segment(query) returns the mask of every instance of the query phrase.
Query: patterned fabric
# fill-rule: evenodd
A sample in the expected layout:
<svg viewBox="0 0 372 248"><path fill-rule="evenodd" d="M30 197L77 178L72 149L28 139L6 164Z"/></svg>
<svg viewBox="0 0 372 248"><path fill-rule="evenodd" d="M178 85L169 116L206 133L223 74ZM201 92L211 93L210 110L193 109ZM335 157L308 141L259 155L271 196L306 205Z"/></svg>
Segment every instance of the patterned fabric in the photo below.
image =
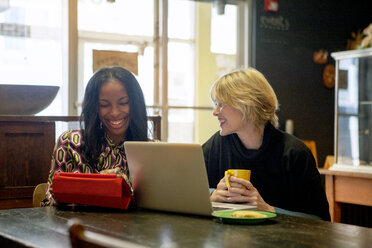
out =
<svg viewBox="0 0 372 248"><path fill-rule="evenodd" d="M112 170L110 172L118 173L122 175L130 186L132 189L129 177L129 172L127 166L124 148L124 140L117 147L113 142L106 134L105 139L99 156L96 162L92 165L88 164L87 161L82 152L82 147L84 146L84 142L82 139L82 135L80 130L69 130L61 134L57 141L53 152L48 180L46 196L42 203L43 206L55 205L55 199L51 193L52 185L52 180L55 173L63 172L84 173L104 173L108 170Z"/></svg>

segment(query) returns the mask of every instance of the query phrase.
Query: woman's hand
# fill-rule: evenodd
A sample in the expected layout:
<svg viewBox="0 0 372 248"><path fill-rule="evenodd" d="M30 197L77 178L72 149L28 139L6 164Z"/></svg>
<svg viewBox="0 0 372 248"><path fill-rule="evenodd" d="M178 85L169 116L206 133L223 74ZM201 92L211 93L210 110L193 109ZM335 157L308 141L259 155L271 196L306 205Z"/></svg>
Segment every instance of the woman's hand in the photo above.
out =
<svg viewBox="0 0 372 248"><path fill-rule="evenodd" d="M250 181L232 176L230 176L229 179L231 187L228 189L224 178L221 179L217 186L216 190L212 193L211 197L211 201L219 202L236 203L243 203L246 205L257 206L257 210L275 212L274 208L265 202L257 190Z"/></svg>
<svg viewBox="0 0 372 248"><path fill-rule="evenodd" d="M116 174L118 178L119 177L123 177L127 182L128 178L126 174L125 176L125 174L121 172L121 168L119 167L117 167L113 169L108 169L100 171L100 174Z"/></svg>

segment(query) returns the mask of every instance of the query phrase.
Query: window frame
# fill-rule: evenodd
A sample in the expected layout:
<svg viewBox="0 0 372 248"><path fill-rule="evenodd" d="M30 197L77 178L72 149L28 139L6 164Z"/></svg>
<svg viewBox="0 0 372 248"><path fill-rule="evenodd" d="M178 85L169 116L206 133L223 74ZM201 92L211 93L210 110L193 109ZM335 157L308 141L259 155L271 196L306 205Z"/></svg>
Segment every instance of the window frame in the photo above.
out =
<svg viewBox="0 0 372 248"><path fill-rule="evenodd" d="M83 71L82 66L83 52L84 42L90 42L115 43L120 44L124 41L143 39L154 47L154 104L145 107L153 109L154 115L158 114L162 116L162 141L168 141L168 114L170 109L190 109L200 111L211 110L212 106L180 106L168 105L168 51L167 47L169 42L173 41L182 42L193 42L192 40L176 39L169 39L167 26L168 18L168 0L154 0L154 34L153 39L143 36L132 36L116 34L98 33L86 31L78 31L78 13L77 8L78 4L78 0L61 0L67 1L68 7L67 20L69 33L66 44L67 50L66 67L65 78L64 82L68 82L68 115L78 115L84 93ZM237 67L248 67L251 63L251 43L248 34L250 33L251 13L252 0L243 1L229 0L226 4L235 4L238 8L237 28L238 28L236 63ZM160 65L157 68L156 64Z"/></svg>

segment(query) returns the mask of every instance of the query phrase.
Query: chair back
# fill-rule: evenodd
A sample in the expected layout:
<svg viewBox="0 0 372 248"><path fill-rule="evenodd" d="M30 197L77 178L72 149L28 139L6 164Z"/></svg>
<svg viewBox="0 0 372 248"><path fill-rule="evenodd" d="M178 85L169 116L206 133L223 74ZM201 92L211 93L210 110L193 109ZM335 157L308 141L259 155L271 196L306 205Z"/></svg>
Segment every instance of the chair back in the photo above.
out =
<svg viewBox="0 0 372 248"><path fill-rule="evenodd" d="M316 142L313 140L302 140L302 141L311 151L314 157L316 162L316 166L318 167L318 160L317 155Z"/></svg>
<svg viewBox="0 0 372 248"><path fill-rule="evenodd" d="M153 138L156 140L161 140L161 116L157 115L158 116L148 116L148 121L152 122L152 130Z"/></svg>
<svg viewBox="0 0 372 248"><path fill-rule="evenodd" d="M69 233L71 245L72 248L108 248L106 247L115 248L144 248L148 246L141 245L120 239L100 233L93 231L86 230L82 223L79 219L74 218L69 220L68 223Z"/></svg>
<svg viewBox="0 0 372 248"><path fill-rule="evenodd" d="M333 155L327 155L326 158L323 168L324 169L328 169L334 165L335 161L335 159Z"/></svg>
<svg viewBox="0 0 372 248"><path fill-rule="evenodd" d="M41 203L41 201L45 198L47 183L41 183L36 186L33 192L33 207L40 207Z"/></svg>

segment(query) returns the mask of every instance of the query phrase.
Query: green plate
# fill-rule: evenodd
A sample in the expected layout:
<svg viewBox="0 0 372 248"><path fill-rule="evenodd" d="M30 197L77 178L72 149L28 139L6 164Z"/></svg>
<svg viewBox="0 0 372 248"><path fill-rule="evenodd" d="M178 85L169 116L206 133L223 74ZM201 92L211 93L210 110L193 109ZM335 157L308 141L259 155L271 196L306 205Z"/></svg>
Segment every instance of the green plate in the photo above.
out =
<svg viewBox="0 0 372 248"><path fill-rule="evenodd" d="M231 214L237 211L242 211L240 210L226 210L222 211L212 212L212 216L216 217L218 220L224 223L239 224L253 224L260 223L272 218L278 216L274 213L262 211L254 211L262 214L266 217L261 218L247 217L240 218L234 217L231 216ZM252 211L254 210L250 210L248 211Z"/></svg>

